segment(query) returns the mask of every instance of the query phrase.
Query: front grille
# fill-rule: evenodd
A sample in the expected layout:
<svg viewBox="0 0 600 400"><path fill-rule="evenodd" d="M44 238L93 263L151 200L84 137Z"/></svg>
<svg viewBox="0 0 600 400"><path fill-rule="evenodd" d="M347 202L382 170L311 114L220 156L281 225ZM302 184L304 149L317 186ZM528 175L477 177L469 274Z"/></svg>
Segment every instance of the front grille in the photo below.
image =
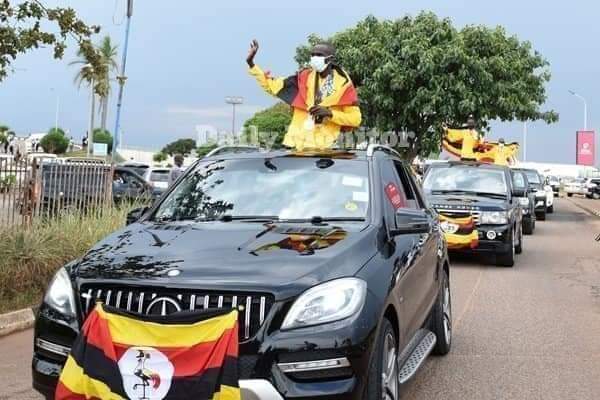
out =
<svg viewBox="0 0 600 400"><path fill-rule="evenodd" d="M83 285L80 291L81 308L85 318L97 301L101 301L105 304L116 308L139 314L166 315L177 311L234 308L239 308L239 337L240 341L248 340L254 336L262 325L274 302L273 295L261 293L218 293L205 291L179 290L155 287L131 287L97 286Z"/></svg>
<svg viewBox="0 0 600 400"><path fill-rule="evenodd" d="M480 218L481 212L478 207L464 206L451 207L446 205L442 206L434 205L433 208L440 214L452 218L462 218L472 216L474 221L476 225L480 225Z"/></svg>

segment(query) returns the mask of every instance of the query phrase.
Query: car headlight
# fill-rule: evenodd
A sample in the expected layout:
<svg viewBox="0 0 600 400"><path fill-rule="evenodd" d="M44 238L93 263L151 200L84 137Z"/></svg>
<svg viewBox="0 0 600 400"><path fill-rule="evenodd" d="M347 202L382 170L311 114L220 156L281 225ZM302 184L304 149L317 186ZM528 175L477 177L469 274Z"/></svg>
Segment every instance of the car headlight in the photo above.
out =
<svg viewBox="0 0 600 400"><path fill-rule="evenodd" d="M525 197L521 198L519 198L519 202L521 206L528 207L530 203L529 198Z"/></svg>
<svg viewBox="0 0 600 400"><path fill-rule="evenodd" d="M333 322L345 319L359 312L365 301L367 286L365 281L355 278L343 278L321 284L306 291L295 301L282 324L282 329L290 329Z"/></svg>
<svg viewBox="0 0 600 400"><path fill-rule="evenodd" d="M506 224L508 221L508 217L507 212L503 211L499 211L495 212L482 212L481 217L481 223L484 224Z"/></svg>
<svg viewBox="0 0 600 400"><path fill-rule="evenodd" d="M44 302L49 306L58 311L62 314L74 317L76 315L73 288L67 271L65 268L61 268L55 275L50 284L44 298Z"/></svg>

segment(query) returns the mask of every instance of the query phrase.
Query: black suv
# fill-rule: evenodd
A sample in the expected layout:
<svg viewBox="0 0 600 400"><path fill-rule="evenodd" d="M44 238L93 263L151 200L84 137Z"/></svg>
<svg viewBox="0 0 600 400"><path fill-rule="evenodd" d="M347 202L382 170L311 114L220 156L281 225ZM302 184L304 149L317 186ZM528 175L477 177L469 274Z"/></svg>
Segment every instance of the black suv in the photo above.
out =
<svg viewBox="0 0 600 400"><path fill-rule="evenodd" d="M497 265L512 267L515 261L515 254L521 253L523 245L522 210L518 197L521 193L514 190L511 172L508 167L481 163L460 162L436 163L430 167L424 179L423 186L427 199L440 215L442 229L445 233L449 249L464 252L495 255Z"/></svg>
<svg viewBox="0 0 600 400"><path fill-rule="evenodd" d="M523 215L522 221L523 233L529 235L534 233L536 221L535 208L535 203L536 199L535 190L532 189L530 185L526 174L522 171L512 170L514 191L513 191L521 204Z"/></svg>
<svg viewBox="0 0 600 400"><path fill-rule="evenodd" d="M435 211L428 208L411 172L392 149L373 145L366 152L334 151L319 153L270 152L221 155L198 160L151 209L131 213L131 224L103 240L80 259L60 269L47 291L36 320L33 365L33 387L50 398L68 351L84 320L96 301L133 312L164 315L182 310L238 307L240 311L240 384L243 399L397 399L403 383L412 377L429 353L446 354L451 347L451 310L448 255Z"/></svg>
<svg viewBox="0 0 600 400"><path fill-rule="evenodd" d="M547 196L546 192L544 188L545 181L536 169L522 169L516 168L515 171L520 171L524 173L527 177L530 187L535 194L535 210L536 218L541 221L546 220L547 212L553 212L553 208L548 207L548 203Z"/></svg>

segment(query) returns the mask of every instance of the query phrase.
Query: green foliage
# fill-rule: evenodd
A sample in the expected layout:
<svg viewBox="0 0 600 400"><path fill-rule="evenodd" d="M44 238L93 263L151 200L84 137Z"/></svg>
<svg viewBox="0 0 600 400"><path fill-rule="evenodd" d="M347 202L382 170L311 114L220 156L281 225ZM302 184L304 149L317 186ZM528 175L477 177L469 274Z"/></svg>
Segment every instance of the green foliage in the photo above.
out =
<svg viewBox="0 0 600 400"><path fill-rule="evenodd" d="M167 160L167 154L166 154L163 152L159 152L153 155L153 161L158 162L156 163L161 163Z"/></svg>
<svg viewBox="0 0 600 400"><path fill-rule="evenodd" d="M79 19L72 8L55 7L49 8L45 7L41 1L35 0L18 1L2 0L0 4L0 82L6 77L11 70L11 64L19 55L40 47L52 47L56 59L62 58L69 38L75 39L79 46L79 50L88 63L92 64L97 71L102 71L107 67L102 64L99 52L95 49L90 40L91 36L101 29L97 26L89 26Z"/></svg>
<svg viewBox="0 0 600 400"><path fill-rule="evenodd" d="M252 117L245 122L242 138L246 144L257 144L261 147L276 148L280 148L284 137L292 118L292 111L290 106L284 103L280 102L264 110L258 112ZM255 142L258 138L258 143Z"/></svg>
<svg viewBox="0 0 600 400"><path fill-rule="evenodd" d="M35 220L32 227L26 228L20 225L0 230L0 300L0 313L26 307L38 302L45 288L55 272L66 263L80 257L93 245L107 235L123 226L129 208L111 208L97 214L67 213L56 219L50 220Z"/></svg>
<svg viewBox="0 0 600 400"><path fill-rule="evenodd" d="M40 144L46 153L61 154L65 152L68 148L69 144L69 139L65 137L65 132L60 128L51 128L45 136L41 139Z"/></svg>
<svg viewBox="0 0 600 400"><path fill-rule="evenodd" d="M96 143L103 143L107 144L108 149L108 153L111 153L112 151L113 142L113 138L110 132L106 130L104 130L100 128L97 128L93 130L93 142Z"/></svg>
<svg viewBox="0 0 600 400"><path fill-rule="evenodd" d="M9 191L9 190L15 186L16 182L16 177L14 174L10 174L3 177L0 177L0 193L4 193Z"/></svg>
<svg viewBox="0 0 600 400"><path fill-rule="evenodd" d="M215 143L207 143L200 146L196 149L196 154L198 158L201 158L205 156L211 151L218 147L219 146Z"/></svg>
<svg viewBox="0 0 600 400"><path fill-rule="evenodd" d="M558 116L554 111L545 112L540 109L547 97L545 84L550 80L549 63L527 42L521 42L517 37L508 35L503 27L468 26L458 31L449 19L441 19L431 12L424 12L414 17L406 17L395 20L379 20L371 15L353 27L333 35L329 40L337 47L337 60L348 72L358 88L364 127L377 129L382 132L414 132L416 137L409 139L408 147L401 148L408 158L431 153L440 147L442 124L459 125L465 122L469 114L473 114L482 129L487 130L491 120L543 120L549 123L557 121ZM309 44L297 48L296 61L302 65L308 61L310 46L322 40L316 34L308 37Z"/></svg>
<svg viewBox="0 0 600 400"><path fill-rule="evenodd" d="M171 156L179 154L186 156L190 155L196 148L196 141L193 139L188 138L184 139L179 139L166 145L161 151L162 152Z"/></svg>

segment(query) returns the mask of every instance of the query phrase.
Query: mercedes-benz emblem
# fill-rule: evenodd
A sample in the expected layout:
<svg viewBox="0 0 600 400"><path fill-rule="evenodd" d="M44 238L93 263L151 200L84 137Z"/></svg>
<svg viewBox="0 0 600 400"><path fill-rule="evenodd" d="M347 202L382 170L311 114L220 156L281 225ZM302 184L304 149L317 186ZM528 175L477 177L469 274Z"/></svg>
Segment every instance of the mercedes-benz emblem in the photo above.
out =
<svg viewBox="0 0 600 400"><path fill-rule="evenodd" d="M179 303L171 298L167 297L159 297L150 302L146 310L146 315L159 315L163 316L171 314L182 311L182 309Z"/></svg>

